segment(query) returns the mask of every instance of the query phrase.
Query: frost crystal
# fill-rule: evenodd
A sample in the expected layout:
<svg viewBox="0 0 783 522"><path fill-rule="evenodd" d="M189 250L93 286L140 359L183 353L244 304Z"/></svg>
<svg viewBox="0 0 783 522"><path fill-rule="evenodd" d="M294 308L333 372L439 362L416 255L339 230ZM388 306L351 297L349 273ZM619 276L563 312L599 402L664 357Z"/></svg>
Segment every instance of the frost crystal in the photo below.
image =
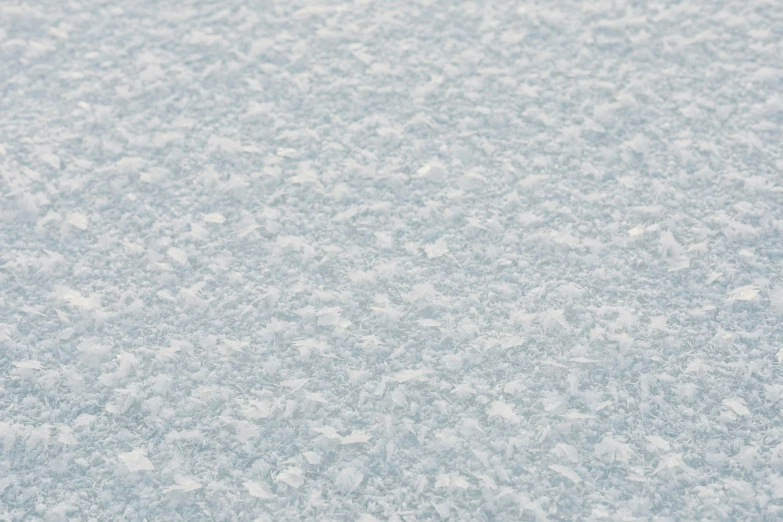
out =
<svg viewBox="0 0 783 522"><path fill-rule="evenodd" d="M137 449L130 452L119 454L119 462L130 472L145 471L151 471L155 469L152 464L145 454L145 451L141 449Z"/></svg>
<svg viewBox="0 0 783 522"><path fill-rule="evenodd" d="M183 520L404 522L438 520L647 520L783 520L783 88L781 1L462 0L78 1L0 1L0 371L0 520Z"/></svg>

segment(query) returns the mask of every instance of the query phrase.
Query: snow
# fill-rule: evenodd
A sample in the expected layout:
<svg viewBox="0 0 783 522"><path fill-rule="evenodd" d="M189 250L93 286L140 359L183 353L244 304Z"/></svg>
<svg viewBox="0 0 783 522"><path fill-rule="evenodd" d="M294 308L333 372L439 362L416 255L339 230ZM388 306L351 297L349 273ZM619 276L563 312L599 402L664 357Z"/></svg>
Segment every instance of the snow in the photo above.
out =
<svg viewBox="0 0 783 522"><path fill-rule="evenodd" d="M418 520L777 520L783 518L783 343L783 117L780 2L756 0L710 2L342 0L129 2L0 2L0 480L0 520L353 520L399 522Z"/></svg>
<svg viewBox="0 0 783 522"><path fill-rule="evenodd" d="M66 222L76 228L82 230L87 230L89 222L87 216L81 213L77 212L73 212L68 214L66 218Z"/></svg>
<svg viewBox="0 0 783 522"><path fill-rule="evenodd" d="M347 467L339 472L335 480L335 484L338 490L345 494L353 493L361 484L364 478L363 472L353 467Z"/></svg>
<svg viewBox="0 0 783 522"><path fill-rule="evenodd" d="M164 491L168 493L177 491L184 492L188 492L195 491L201 489L202 485L198 481L192 477L177 475L175 478L175 484L171 486L164 488Z"/></svg>
<svg viewBox="0 0 783 522"><path fill-rule="evenodd" d="M754 285L747 285L731 290L729 293L729 298L732 299L742 301L751 301L755 299L758 295L760 291L759 287Z"/></svg>
<svg viewBox="0 0 783 522"><path fill-rule="evenodd" d="M121 453L118 457L120 462L129 472L148 471L153 471L154 467L145 454L144 449L137 449L125 453Z"/></svg>
<svg viewBox="0 0 783 522"><path fill-rule="evenodd" d="M220 213L208 213L203 216L203 221L207 223L220 224L225 223L226 219L224 215Z"/></svg>
<svg viewBox="0 0 783 522"><path fill-rule="evenodd" d="M285 484L295 489L299 488L304 482L303 471L296 467L291 467L282 471L276 475L275 480L276 482Z"/></svg>
<svg viewBox="0 0 783 522"><path fill-rule="evenodd" d="M243 484L247 491L250 496L264 500L270 499L275 496L269 491L265 485L255 481L247 481Z"/></svg>
<svg viewBox="0 0 783 522"><path fill-rule="evenodd" d="M582 480L577 473L570 468L566 466L555 464L547 466L552 470L556 472L576 484L580 483Z"/></svg>

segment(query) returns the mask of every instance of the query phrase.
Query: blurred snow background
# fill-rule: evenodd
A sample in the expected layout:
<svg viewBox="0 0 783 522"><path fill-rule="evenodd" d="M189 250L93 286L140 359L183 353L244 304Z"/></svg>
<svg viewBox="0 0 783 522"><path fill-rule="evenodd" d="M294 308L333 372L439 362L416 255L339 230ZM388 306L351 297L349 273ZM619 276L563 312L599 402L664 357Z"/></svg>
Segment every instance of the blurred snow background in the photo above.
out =
<svg viewBox="0 0 783 522"><path fill-rule="evenodd" d="M783 174L783 6L776 0L484 2L434 0L329 2L5 0L0 15L0 520L344 520L406 522L430 520L779 520L783 515Z"/></svg>

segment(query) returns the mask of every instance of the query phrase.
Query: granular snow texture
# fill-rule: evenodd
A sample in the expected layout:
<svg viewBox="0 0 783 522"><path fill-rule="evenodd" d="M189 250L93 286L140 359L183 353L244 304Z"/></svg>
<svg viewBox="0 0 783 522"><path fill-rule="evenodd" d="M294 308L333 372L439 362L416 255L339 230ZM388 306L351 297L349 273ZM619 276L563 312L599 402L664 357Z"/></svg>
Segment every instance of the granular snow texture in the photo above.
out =
<svg viewBox="0 0 783 522"><path fill-rule="evenodd" d="M0 520L21 521L544 521L783 520L783 3L777 0L346 1L4 0L0 6Z"/></svg>

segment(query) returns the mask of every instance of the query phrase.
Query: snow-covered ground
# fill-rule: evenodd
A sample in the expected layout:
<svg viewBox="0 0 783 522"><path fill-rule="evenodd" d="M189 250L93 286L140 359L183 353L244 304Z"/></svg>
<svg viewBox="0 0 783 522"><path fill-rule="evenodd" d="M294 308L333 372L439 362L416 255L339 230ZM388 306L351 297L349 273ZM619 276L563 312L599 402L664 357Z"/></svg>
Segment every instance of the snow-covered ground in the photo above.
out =
<svg viewBox="0 0 783 522"><path fill-rule="evenodd" d="M308 1L4 0L0 6L0 520L457 521L580 520L592 521L779 520L783 519L783 7L779 0L671 1L367 1L313 3Z"/></svg>

